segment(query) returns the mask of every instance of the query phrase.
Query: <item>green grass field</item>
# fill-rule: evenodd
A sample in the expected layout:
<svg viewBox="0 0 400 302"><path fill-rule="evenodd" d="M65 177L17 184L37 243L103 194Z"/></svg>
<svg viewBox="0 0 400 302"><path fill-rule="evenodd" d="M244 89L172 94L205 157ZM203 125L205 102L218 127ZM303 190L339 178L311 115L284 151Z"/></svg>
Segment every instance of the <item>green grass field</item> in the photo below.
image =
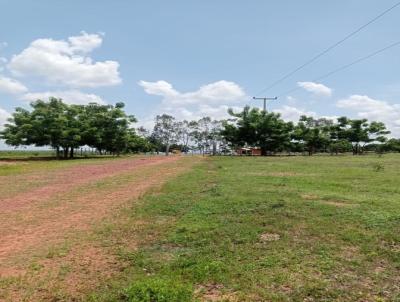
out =
<svg viewBox="0 0 400 302"><path fill-rule="evenodd" d="M286 157L276 158L222 157L210 158L198 165L190 173L170 181L159 193L147 195L124 215L129 219L122 224L109 225L97 233L106 242L123 242L135 232L135 221L141 221L141 232L134 235L139 248L131 249L120 243L114 251L128 263L118 279L107 283L107 288L90 296L93 301L191 301L196 299L206 301L400 301L400 156L395 155L360 157Z"/></svg>
<svg viewBox="0 0 400 302"><path fill-rule="evenodd" d="M41 246L33 256L17 263L27 270L25 277L8 277L0 280L0 301L2 288L8 293L3 297L11 297L18 292L24 299L12 299L8 301L139 301L158 302L217 301L400 301L400 154L387 154L382 156L251 157L188 157L180 160L131 172L126 172L73 188L62 197L71 209L80 204L74 199L85 194L106 202L108 197L122 189L126 191L140 183L140 175L146 175L142 185L163 169L168 172L180 165L185 168L184 173L176 176L173 172L165 185L148 190L138 197L132 197L128 203L94 225L92 229L73 235L48 247ZM5 181L22 174L27 180L32 171L59 171L80 165L80 160L72 161L37 161L0 166L0 175ZM60 206L60 201L52 205L51 200L34 210L41 214L51 210L50 206ZM112 159L81 160L86 165L108 162Z"/></svg>

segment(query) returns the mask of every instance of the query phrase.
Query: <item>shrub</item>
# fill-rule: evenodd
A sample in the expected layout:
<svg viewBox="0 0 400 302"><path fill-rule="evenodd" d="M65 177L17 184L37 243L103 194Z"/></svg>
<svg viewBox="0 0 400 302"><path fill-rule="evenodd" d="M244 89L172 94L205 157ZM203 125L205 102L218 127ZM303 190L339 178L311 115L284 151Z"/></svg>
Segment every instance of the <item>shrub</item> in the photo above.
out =
<svg viewBox="0 0 400 302"><path fill-rule="evenodd" d="M384 170L384 166L380 163L374 163L373 166L373 170L376 172L380 172Z"/></svg>

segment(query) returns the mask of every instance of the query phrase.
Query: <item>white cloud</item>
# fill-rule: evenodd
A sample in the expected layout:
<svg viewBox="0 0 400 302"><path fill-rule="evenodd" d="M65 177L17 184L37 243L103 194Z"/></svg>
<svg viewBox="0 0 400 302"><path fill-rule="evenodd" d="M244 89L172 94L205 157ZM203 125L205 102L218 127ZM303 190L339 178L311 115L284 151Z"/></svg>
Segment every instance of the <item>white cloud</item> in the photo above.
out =
<svg viewBox="0 0 400 302"><path fill-rule="evenodd" d="M287 96L286 99L289 104L294 104L298 101L297 100L296 98L291 96Z"/></svg>
<svg viewBox="0 0 400 302"><path fill-rule="evenodd" d="M210 104L233 103L243 100L246 95L244 91L240 86L233 82L232 82L222 80L202 86L197 91L183 93L178 91L169 83L165 81L150 82L140 81L138 84L144 88L145 92L151 95L163 96L163 103L171 105L171 104L178 105L201 104Z"/></svg>
<svg viewBox="0 0 400 302"><path fill-rule="evenodd" d="M179 120L197 120L205 116L209 116L215 119L223 119L229 116L227 112L231 105L236 104L245 99L246 95L243 89L237 83L222 80L202 86L196 91L182 93L177 90L169 83L165 81L150 82L140 81L138 84L143 87L147 94L161 96L162 98L161 104L153 110L152 115L140 121L140 124L148 128L153 126L154 115L165 113L172 115ZM233 107L234 110L242 110L242 107Z"/></svg>
<svg viewBox="0 0 400 302"><path fill-rule="evenodd" d="M72 104L86 104L90 103L107 104L100 96L93 94L88 94L81 92L77 90L67 90L65 91L51 91L31 93L27 93L22 96L20 100L27 101L34 101L40 99L47 100L51 97L62 98L65 103Z"/></svg>
<svg viewBox="0 0 400 302"><path fill-rule="evenodd" d="M324 96L328 97L332 95L332 89L324 85L319 83L309 82L298 82L297 85L307 91L319 96Z"/></svg>
<svg viewBox="0 0 400 302"><path fill-rule="evenodd" d="M10 94L16 95L21 94L27 92L28 89L21 83L13 79L6 77L4 77L0 75L0 92Z"/></svg>
<svg viewBox="0 0 400 302"><path fill-rule="evenodd" d="M303 115L315 117L318 115L316 113L311 111L307 111L303 109L300 109L295 107L284 105L282 108L273 110L274 112L279 113L280 113L282 118L287 121L298 122L300 117L301 116Z"/></svg>
<svg viewBox="0 0 400 302"><path fill-rule="evenodd" d="M70 37L66 40L38 39L34 41L25 49L20 53L12 57L8 65L9 70L16 76L32 76L42 78L52 84L62 85L72 87L95 87L115 85L121 83L121 79L118 72L119 62L113 61L93 62L93 59L88 55L95 49L101 46L102 42L102 35L98 34L89 34L83 31L81 35Z"/></svg>
<svg viewBox="0 0 400 302"><path fill-rule="evenodd" d="M8 61L5 57L0 57L0 72L3 72L5 70L5 66Z"/></svg>
<svg viewBox="0 0 400 302"><path fill-rule="evenodd" d="M385 123L388 128L392 131L392 135L396 136L400 136L400 104L391 104L385 101L373 99L365 95L352 95L347 98L339 100L336 105L340 108L349 109L355 111L359 118L366 118L371 121L380 121Z"/></svg>
<svg viewBox="0 0 400 302"><path fill-rule="evenodd" d="M5 110L1 108L0 109L0 131L3 127L3 126L6 122L9 117L11 117L10 113L9 113Z"/></svg>
<svg viewBox="0 0 400 302"><path fill-rule="evenodd" d="M142 87L143 87L146 93L152 95L156 95L166 97L171 97L178 96L179 94L173 87L170 83L167 82L162 80L155 82L149 82L141 80L138 84Z"/></svg>

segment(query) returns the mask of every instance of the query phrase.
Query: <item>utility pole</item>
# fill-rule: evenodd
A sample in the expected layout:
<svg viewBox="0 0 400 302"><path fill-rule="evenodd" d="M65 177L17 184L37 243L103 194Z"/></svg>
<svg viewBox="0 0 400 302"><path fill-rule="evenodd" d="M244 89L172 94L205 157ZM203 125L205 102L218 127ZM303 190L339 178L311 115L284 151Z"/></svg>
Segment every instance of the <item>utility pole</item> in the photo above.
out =
<svg viewBox="0 0 400 302"><path fill-rule="evenodd" d="M268 97L253 97L254 100L263 100L263 111L266 112L266 101L269 100L277 100L278 97L272 97L274 98Z"/></svg>

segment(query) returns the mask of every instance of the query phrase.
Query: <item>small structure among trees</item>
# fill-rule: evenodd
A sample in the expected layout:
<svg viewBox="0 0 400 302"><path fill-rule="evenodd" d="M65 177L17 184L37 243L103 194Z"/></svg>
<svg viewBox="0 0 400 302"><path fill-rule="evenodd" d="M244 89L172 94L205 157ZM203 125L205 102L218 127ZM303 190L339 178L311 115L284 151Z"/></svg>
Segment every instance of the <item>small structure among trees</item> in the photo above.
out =
<svg viewBox="0 0 400 302"><path fill-rule="evenodd" d="M261 148L257 147L241 147L236 150L236 154L239 155L256 156L261 156Z"/></svg>
<svg viewBox="0 0 400 302"><path fill-rule="evenodd" d="M103 105L92 103L85 105L70 105L57 98L51 98L47 101L39 100L31 103L31 110L18 107L0 133L0 139L4 139L6 143L12 146L49 146L55 149L58 157L69 158L74 157L74 150L83 146L95 148L99 154L109 153L116 154L131 152L165 152L166 156L172 150L184 153L189 152L214 155L222 154L257 155L273 155L279 153L299 153L311 155L320 152L334 154L349 152L359 155L367 151L386 152L400 152L400 140L386 138L390 133L382 122L374 121L370 122L365 119L352 119L341 117L335 120L302 116L297 123L284 121L278 113L268 112L247 106L239 113L228 110L231 118L226 120L214 120L209 117L203 117L198 120L180 121L168 114L157 115L152 131L141 127L136 130L133 126L137 119L132 115L125 114L123 102L112 105Z"/></svg>
<svg viewBox="0 0 400 302"><path fill-rule="evenodd" d="M285 121L276 113L271 113L247 106L240 113L234 113L231 109L229 113L234 118L224 121L221 134L234 150L245 150L242 148L260 148L262 155L274 154L280 152L306 152L309 156L319 152L324 152L334 154L345 152L351 152L355 155L363 154L367 146L373 145L382 150L396 150L398 144L396 140L390 140L387 145L387 135L390 133L382 122L369 122L365 119L350 119L346 117L340 117L336 121L324 118L316 119L312 117L302 116L297 124Z"/></svg>

